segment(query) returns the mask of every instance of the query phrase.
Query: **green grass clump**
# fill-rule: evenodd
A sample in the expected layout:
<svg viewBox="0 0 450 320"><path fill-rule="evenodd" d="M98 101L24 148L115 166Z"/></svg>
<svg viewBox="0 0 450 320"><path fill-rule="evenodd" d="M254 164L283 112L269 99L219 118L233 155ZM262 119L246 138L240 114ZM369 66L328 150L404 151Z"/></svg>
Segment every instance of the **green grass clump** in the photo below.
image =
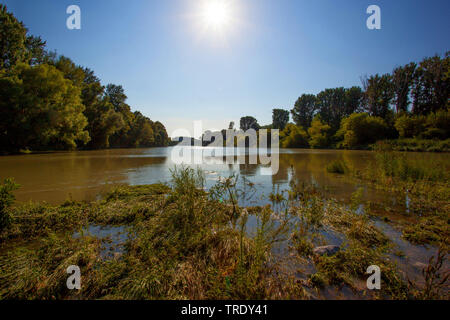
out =
<svg viewBox="0 0 450 320"><path fill-rule="evenodd" d="M3 183L0 184L0 233L10 226L12 220L11 215L10 208L13 203L15 199L13 192L15 190L20 186L14 183L13 179L5 179Z"/></svg>
<svg viewBox="0 0 450 320"><path fill-rule="evenodd" d="M383 143L390 146L391 149L397 151L422 152L450 152L450 139L442 140L423 139L411 138L402 139L382 141L378 143Z"/></svg>
<svg viewBox="0 0 450 320"><path fill-rule="evenodd" d="M114 188L106 194L105 200L127 200L134 199L138 197L142 198L142 197L158 195L167 194L170 189L167 185L161 184L154 184L150 185L126 186L119 186Z"/></svg>
<svg viewBox="0 0 450 320"><path fill-rule="evenodd" d="M448 218L450 217L428 216L430 217L421 217L417 223L407 225L403 230L403 237L407 240L413 243L418 244L432 244L437 245L448 242L450 238L450 230Z"/></svg>
<svg viewBox="0 0 450 320"><path fill-rule="evenodd" d="M344 174L348 172L348 168L345 163L344 161L339 160L335 160L328 164L326 168L329 173Z"/></svg>

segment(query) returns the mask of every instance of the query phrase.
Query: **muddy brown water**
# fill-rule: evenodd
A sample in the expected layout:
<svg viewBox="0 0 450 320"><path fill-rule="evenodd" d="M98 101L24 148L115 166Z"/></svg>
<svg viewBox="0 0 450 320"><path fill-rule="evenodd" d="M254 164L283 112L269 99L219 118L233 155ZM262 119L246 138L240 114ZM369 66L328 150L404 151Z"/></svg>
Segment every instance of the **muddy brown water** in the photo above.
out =
<svg viewBox="0 0 450 320"><path fill-rule="evenodd" d="M0 157L0 179L11 177L22 186L16 193L17 201L45 201L56 205L70 198L77 200L94 200L98 194L109 189L112 185L121 184L139 185L170 181L170 170L175 164L171 156L174 148L153 148L149 149L126 149L49 153ZM257 196L270 194L275 188L286 189L295 172L295 179L299 182L311 183L326 188L328 193L339 200L349 199L351 195L359 186L344 179L340 176L326 172L326 165L334 160L343 159L349 165L362 170L374 157L373 153L365 151L308 150L281 149L279 155L279 171L273 175L265 175L270 169L260 164L212 164L196 165L205 171L207 181L211 185L221 176L228 176L234 172L256 184ZM422 158L431 162L449 162L448 154L426 153L410 153L406 156L413 158ZM385 193L365 187L365 198L374 202L393 202ZM204 159L209 158L205 151Z"/></svg>

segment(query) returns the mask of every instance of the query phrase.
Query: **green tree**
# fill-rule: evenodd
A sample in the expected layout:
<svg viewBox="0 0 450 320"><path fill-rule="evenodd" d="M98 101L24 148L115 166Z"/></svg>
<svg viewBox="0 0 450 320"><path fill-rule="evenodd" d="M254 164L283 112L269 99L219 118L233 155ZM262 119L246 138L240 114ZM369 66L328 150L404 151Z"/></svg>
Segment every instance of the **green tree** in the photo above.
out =
<svg viewBox="0 0 450 320"><path fill-rule="evenodd" d="M309 145L308 140L308 136L306 132L303 128L291 123L289 123L280 133L280 143L282 148L307 148Z"/></svg>
<svg viewBox="0 0 450 320"><path fill-rule="evenodd" d="M369 77L362 80L364 89L365 89L364 96L365 108L368 113L372 116L380 117L384 119L388 115L390 108L391 103L394 97L394 88L392 82L392 77L389 73L381 76L377 74Z"/></svg>
<svg viewBox="0 0 450 320"><path fill-rule="evenodd" d="M316 96L312 94L304 94L300 97L299 97L295 103L294 107L291 111L292 116L295 123L300 126L304 128L309 128L315 113L317 111L316 100Z"/></svg>
<svg viewBox="0 0 450 320"><path fill-rule="evenodd" d="M155 141L156 146L167 146L169 142L169 138L166 129L162 123L158 121L156 121L155 123L154 121L152 128L154 133Z"/></svg>
<svg viewBox="0 0 450 320"><path fill-rule="evenodd" d="M139 112L134 112L134 122L132 126L131 132L132 140L134 144L134 147L150 147L154 146L155 142L155 138L152 126L153 124L151 120L144 116Z"/></svg>
<svg viewBox="0 0 450 320"><path fill-rule="evenodd" d="M343 116L346 117L354 113L362 111L363 93L361 88L356 86L355 86L345 90L345 102L344 107Z"/></svg>
<svg viewBox="0 0 450 320"><path fill-rule="evenodd" d="M309 144L312 148L324 148L330 146L330 137L332 129L328 124L324 123L319 115L314 117L314 118L309 129L308 128L308 133L310 137Z"/></svg>
<svg viewBox="0 0 450 320"><path fill-rule="evenodd" d="M370 116L366 113L355 113L344 119L343 118L340 130L338 131L337 136L344 140L340 144L344 147L351 148L362 147L380 140L387 138L389 135L389 129L383 118Z"/></svg>
<svg viewBox="0 0 450 320"><path fill-rule="evenodd" d="M394 94L394 100L396 111L397 113L404 112L408 111L408 107L410 103L409 97L415 79L417 66L416 63L410 63L410 64L394 69L392 77L392 82Z"/></svg>
<svg viewBox="0 0 450 320"><path fill-rule="evenodd" d="M47 42L43 41L40 37L31 36L28 36L25 43L28 55L27 54L28 61L30 65L35 65L45 63L47 59L48 55L48 54L45 49L46 43Z"/></svg>
<svg viewBox="0 0 450 320"><path fill-rule="evenodd" d="M105 96L108 100L113 106L115 112L120 113L123 119L124 123L123 127L112 135L111 140L111 145L115 147L136 147L136 141L134 141L132 129L135 118L135 114L131 111L131 107L126 103L127 97L123 88L121 85L107 84L105 92Z"/></svg>
<svg viewBox="0 0 450 320"><path fill-rule="evenodd" d="M445 109L449 102L450 86L450 82L448 78L449 59L450 59L448 52L443 60L438 56L424 59L419 65L416 72L417 76L414 83L412 92L413 98L413 113L425 115L431 112L435 112L441 109Z"/></svg>
<svg viewBox="0 0 450 320"><path fill-rule="evenodd" d="M8 12L5 5L0 4L0 70L5 69L9 69L19 63L28 63L31 65L39 64L44 62L46 58L45 43L40 37L31 36L27 35L27 30L23 24L15 18L13 14Z"/></svg>
<svg viewBox="0 0 450 320"><path fill-rule="evenodd" d="M85 72L83 68L75 64L71 59L64 56L59 56L53 63L54 66L63 73L65 78L71 80L72 84L82 89L84 85L85 76Z"/></svg>
<svg viewBox="0 0 450 320"><path fill-rule="evenodd" d="M121 114L115 111L113 106L106 97L91 104L88 104L84 113L88 120L88 130L91 137L88 147L94 149L108 148L111 146L110 137L123 128L125 124Z"/></svg>
<svg viewBox="0 0 450 320"><path fill-rule="evenodd" d="M318 110L318 114L320 114L321 120L330 125L331 129L335 132L339 129L341 119L345 116L346 98L346 91L343 87L339 87L341 88L326 89L317 95L317 99L316 106Z"/></svg>
<svg viewBox="0 0 450 320"><path fill-rule="evenodd" d="M240 129L244 131L246 131L250 129L253 129L257 131L261 128L260 127L257 121L254 117L248 116L244 117L243 116L240 120Z"/></svg>
<svg viewBox="0 0 450 320"><path fill-rule="evenodd" d="M3 148L16 151L27 148L37 150L53 148L58 149L75 149L78 143L83 144L89 141L88 132L84 130L87 124L86 118L83 114L84 108L80 98L80 89L73 85L70 80L64 79L64 75L53 66L43 64L32 67L24 64L18 64L16 68L15 74L7 77L0 77L0 96L2 96L0 107L4 115L0 124L0 134Z"/></svg>
<svg viewBox="0 0 450 320"><path fill-rule="evenodd" d="M420 136L425 130L426 118L425 116L417 116L411 115L407 113L403 113L396 118L395 123L395 127L399 134L399 138L411 138Z"/></svg>
<svg viewBox="0 0 450 320"><path fill-rule="evenodd" d="M0 69L9 69L17 63L26 61L27 53L26 40L27 42L27 31L22 22L20 22L15 18L13 14L8 12L6 6L0 3Z"/></svg>
<svg viewBox="0 0 450 320"><path fill-rule="evenodd" d="M288 123L290 118L289 111L281 109L273 109L272 120L272 128L275 129L283 130Z"/></svg>
<svg viewBox="0 0 450 320"><path fill-rule="evenodd" d="M422 136L423 138L434 139L440 139L442 140L450 138L450 111L441 109L435 112L428 114L426 121L426 129Z"/></svg>

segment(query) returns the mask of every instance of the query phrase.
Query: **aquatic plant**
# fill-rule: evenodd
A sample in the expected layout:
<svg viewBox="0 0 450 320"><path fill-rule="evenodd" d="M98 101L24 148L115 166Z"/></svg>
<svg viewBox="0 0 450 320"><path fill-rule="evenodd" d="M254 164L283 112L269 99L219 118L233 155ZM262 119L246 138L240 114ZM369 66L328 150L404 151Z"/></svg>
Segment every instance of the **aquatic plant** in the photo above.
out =
<svg viewBox="0 0 450 320"><path fill-rule="evenodd" d="M12 218L9 210L15 199L13 191L19 188L19 185L15 183L13 179L5 179L3 183L0 186L0 233L5 229L10 226Z"/></svg>
<svg viewBox="0 0 450 320"><path fill-rule="evenodd" d="M329 173L330 173L344 174L350 170L348 168L344 161L339 160L335 160L328 164L326 168Z"/></svg>

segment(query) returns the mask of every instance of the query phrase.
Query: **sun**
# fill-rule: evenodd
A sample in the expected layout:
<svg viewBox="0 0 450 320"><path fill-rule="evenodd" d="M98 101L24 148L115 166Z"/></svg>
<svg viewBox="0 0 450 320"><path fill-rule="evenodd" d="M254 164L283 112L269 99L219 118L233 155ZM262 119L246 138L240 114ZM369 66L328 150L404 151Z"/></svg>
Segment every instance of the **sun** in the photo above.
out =
<svg viewBox="0 0 450 320"><path fill-rule="evenodd" d="M231 19L231 10L229 3L225 0L211 0L204 2L201 15L203 20L204 25L208 28L220 31L224 31L227 27L228 29Z"/></svg>

